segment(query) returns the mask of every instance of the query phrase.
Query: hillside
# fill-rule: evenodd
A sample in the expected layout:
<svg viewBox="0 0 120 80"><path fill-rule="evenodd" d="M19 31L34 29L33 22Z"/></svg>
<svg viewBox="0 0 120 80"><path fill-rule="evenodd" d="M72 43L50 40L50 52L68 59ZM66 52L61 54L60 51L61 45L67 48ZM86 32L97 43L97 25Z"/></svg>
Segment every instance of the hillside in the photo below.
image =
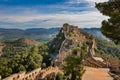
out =
<svg viewBox="0 0 120 80"><path fill-rule="evenodd" d="M105 39L107 39L101 32L100 28L82 28L82 30L94 36L95 37Z"/></svg>
<svg viewBox="0 0 120 80"><path fill-rule="evenodd" d="M64 46L66 47L64 48L68 48L72 46L68 46L71 45L75 46L73 43L74 42L76 42L76 46L77 44L77 41L78 43L83 41L90 40L87 38L92 38L92 40L94 36L96 38L96 49L99 50L99 51L105 53L103 54L109 57L111 56L112 57L116 57L120 59L120 54L119 56L120 50L120 46L113 43L113 42L105 40L106 39L101 33L99 28L92 28L86 29L88 28L80 29L75 26L70 25L72 26L70 27L68 27L68 30L70 30L65 32L64 30L67 30L64 26L62 29L54 39L50 45L49 43L50 49L50 53L57 54L55 53L59 53L59 50L64 40L65 41L66 41ZM66 35L65 37L63 31L64 31ZM67 42L66 40L64 39L67 39ZM91 36L92 34L93 36ZM71 28L72 27L72 30Z"/></svg>
<svg viewBox="0 0 120 80"><path fill-rule="evenodd" d="M86 42L92 42L93 37L85 32L81 30L76 26L70 25L66 26L63 26L58 34L49 45L50 51L48 51L54 55L52 56L58 55L59 53L59 58L61 55L61 58L65 59L63 58L67 55L69 55L69 53L71 53L73 49L81 48L79 49L84 48L86 50L87 47ZM67 54L62 54L62 53L66 53Z"/></svg>
<svg viewBox="0 0 120 80"><path fill-rule="evenodd" d="M107 55L105 56L110 58L114 57L118 58L120 61L120 45L116 45L114 42L105 40L98 38L96 38L96 42L98 50L104 54L102 55Z"/></svg>
<svg viewBox="0 0 120 80"><path fill-rule="evenodd" d="M84 55L85 56L84 61L84 65L86 66L98 68L98 67L101 68L110 68L108 67L112 68L110 69L111 71L119 74L119 62L117 58L119 58L120 57L119 52L120 52L119 49L120 46L119 45L115 45L115 44L109 41L109 42L105 40L101 39L97 39L96 37L96 39L91 35L87 33L80 29L76 26L66 24L65 23L58 34L49 45L50 51L49 49L49 53L51 53L51 55L55 60L56 58L55 63L55 65L59 65L58 63L62 62L67 56L72 55L72 53L76 54L77 56L82 55Z"/></svg>
<svg viewBox="0 0 120 80"><path fill-rule="evenodd" d="M104 73L106 74L104 75L109 75L109 78L105 77L102 79L110 79L112 80L112 77L110 77L110 74L108 74L110 68L110 71L115 73L119 74L119 62L117 58L118 57L115 53L111 52L115 50L116 49L119 53L119 50L117 50L117 46L113 43L109 44L111 42L103 41L98 39L98 40L96 39L91 35L78 28L79 27L67 24L64 24L60 31L53 40L49 44L49 52L54 61L54 66L58 66L65 65L65 69L67 67L74 71L75 71L74 68L78 68L81 65L82 67L84 63L84 66L93 67L93 71L94 69L96 73L97 72L101 74L102 69L107 68L104 70L108 70ZM84 62L80 62L81 64L77 64L74 60L75 58L75 60L79 58L80 56L80 60L78 61L82 61L84 60ZM99 70L97 68L103 68ZM93 77L93 78L98 79L100 78L97 78ZM65 61L67 65L64 64ZM113 46L116 48L111 47ZM118 55L120 54L118 53L117 53ZM83 70L84 69L80 70L83 71ZM89 73L89 72L90 71L86 72ZM73 61L69 61L72 60L73 60ZM71 67L72 65L72 68L70 68ZM67 58L67 62L66 60ZM83 60L81 60L82 58ZM75 65L77 66L74 66Z"/></svg>
<svg viewBox="0 0 120 80"><path fill-rule="evenodd" d="M49 64L50 66L50 58L48 54L48 49L47 45L46 45L42 43L40 43L32 39L26 38L22 38L14 41L9 41L1 43L0 48L0 74L2 77L3 78L4 78L12 74L17 73L21 71L31 71L37 68L42 67L40 68L44 67L43 68L48 66Z"/></svg>
<svg viewBox="0 0 120 80"><path fill-rule="evenodd" d="M21 38L17 40L16 41L16 42L21 43L28 45L39 45L40 43L32 39L28 38Z"/></svg>
<svg viewBox="0 0 120 80"><path fill-rule="evenodd" d="M32 47L35 46L41 45L41 43L29 38L21 38L17 40L14 40L14 41L7 41L7 42L3 42L3 43L1 43L1 46L2 48L1 49L2 52L1 53L2 55L1 56L8 56L13 54L16 54L16 53L22 53L22 52L24 53L25 52ZM2 47L3 46L3 47Z"/></svg>

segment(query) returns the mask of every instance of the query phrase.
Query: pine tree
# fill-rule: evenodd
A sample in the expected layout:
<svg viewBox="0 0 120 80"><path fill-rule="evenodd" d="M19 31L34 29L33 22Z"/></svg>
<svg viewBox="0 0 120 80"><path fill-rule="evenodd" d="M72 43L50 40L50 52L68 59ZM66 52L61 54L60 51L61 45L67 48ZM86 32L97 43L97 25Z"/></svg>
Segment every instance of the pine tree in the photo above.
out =
<svg viewBox="0 0 120 80"><path fill-rule="evenodd" d="M111 17L106 21L105 19L102 23L102 26L101 31L105 36L112 40L117 44L120 43L120 0L108 0L110 1L96 4L96 7L102 14Z"/></svg>

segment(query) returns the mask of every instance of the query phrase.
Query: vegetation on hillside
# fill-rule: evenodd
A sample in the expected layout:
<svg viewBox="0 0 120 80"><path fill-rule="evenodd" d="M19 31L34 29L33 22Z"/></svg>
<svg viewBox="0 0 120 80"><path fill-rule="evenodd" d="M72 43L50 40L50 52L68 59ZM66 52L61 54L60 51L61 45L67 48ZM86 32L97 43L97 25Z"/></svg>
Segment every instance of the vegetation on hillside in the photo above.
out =
<svg viewBox="0 0 120 80"><path fill-rule="evenodd" d="M97 55L97 53L98 53L105 57L110 59L111 58L118 58L120 61L120 53L119 55L120 51L120 45L117 45L110 41L105 40L96 38L97 49L95 49Z"/></svg>
<svg viewBox="0 0 120 80"><path fill-rule="evenodd" d="M12 42L5 42L7 43L3 43L6 45L3 50L3 53L0 58L0 75L4 78L14 73L17 73L21 71L30 71L40 67L44 68L45 67L50 65L50 58L48 54L48 47L44 44L42 44L38 46L27 45L22 43Z"/></svg>
<svg viewBox="0 0 120 80"><path fill-rule="evenodd" d="M60 53L58 52L61 46L61 45L65 38L64 35L64 33L60 33L57 35L56 36L53 40L48 43L49 48L49 52L53 54L54 53Z"/></svg>
<svg viewBox="0 0 120 80"><path fill-rule="evenodd" d="M69 56L65 58L64 63L62 67L63 67L64 73L65 75L63 76L65 76L67 80L81 80L81 77L85 70L84 69L83 61L85 56L86 51L83 51L83 49L77 48L78 49L73 49L72 54L73 55L69 55ZM80 53L79 55L77 54Z"/></svg>

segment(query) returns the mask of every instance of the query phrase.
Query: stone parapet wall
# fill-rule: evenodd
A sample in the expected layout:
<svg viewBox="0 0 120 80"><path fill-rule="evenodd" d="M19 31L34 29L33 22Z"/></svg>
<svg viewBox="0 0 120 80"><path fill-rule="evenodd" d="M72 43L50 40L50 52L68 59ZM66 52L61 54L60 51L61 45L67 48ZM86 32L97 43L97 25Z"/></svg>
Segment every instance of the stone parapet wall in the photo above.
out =
<svg viewBox="0 0 120 80"><path fill-rule="evenodd" d="M28 73L24 72L20 72L12 75L2 80L35 80L36 76L40 73L41 69L42 68L37 68L39 69L36 69Z"/></svg>
<svg viewBox="0 0 120 80"><path fill-rule="evenodd" d="M51 74L54 73L56 77L57 73L60 73L63 74L63 72L61 70L60 71L58 67L53 67L51 66L45 69L41 69L41 68L39 68L27 73L26 72L21 72L11 75L8 77L7 78L3 79L2 80L44 80L44 78L45 78ZM1 80L1 79L0 80Z"/></svg>
<svg viewBox="0 0 120 80"><path fill-rule="evenodd" d="M63 74L64 73L60 70L59 69L58 67L53 67L51 66L47 68L42 70L39 75L37 80L43 80L47 77L49 76L47 75L53 74L54 72L55 76L59 73Z"/></svg>

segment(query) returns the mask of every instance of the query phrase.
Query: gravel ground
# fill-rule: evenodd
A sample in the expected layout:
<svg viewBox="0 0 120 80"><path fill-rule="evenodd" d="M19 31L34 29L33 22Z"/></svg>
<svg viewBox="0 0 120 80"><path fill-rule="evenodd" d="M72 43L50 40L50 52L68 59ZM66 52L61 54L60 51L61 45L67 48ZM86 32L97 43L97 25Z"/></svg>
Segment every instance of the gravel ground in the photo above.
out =
<svg viewBox="0 0 120 80"><path fill-rule="evenodd" d="M109 69L107 68L96 68L86 67L85 66L86 70L82 78L82 80L113 80L113 79L109 74Z"/></svg>

